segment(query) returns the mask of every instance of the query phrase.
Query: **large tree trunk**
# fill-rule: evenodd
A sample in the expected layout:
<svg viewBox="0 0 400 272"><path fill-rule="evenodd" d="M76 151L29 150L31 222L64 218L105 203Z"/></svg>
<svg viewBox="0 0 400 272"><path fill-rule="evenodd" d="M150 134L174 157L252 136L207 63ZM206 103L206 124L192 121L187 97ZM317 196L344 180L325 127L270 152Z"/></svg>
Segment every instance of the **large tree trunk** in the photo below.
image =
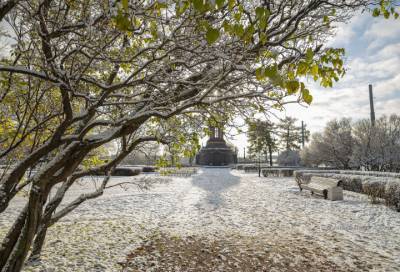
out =
<svg viewBox="0 0 400 272"><path fill-rule="evenodd" d="M9 203L15 196L18 192L17 187L27 170L28 169L36 164L39 160L47 155L57 147L59 143L54 141L50 141L49 143L44 145L32 153L23 160L14 168L11 171L0 183L0 214L7 209Z"/></svg>
<svg viewBox="0 0 400 272"><path fill-rule="evenodd" d="M55 195L47 204L39 227L38 228L37 234L34 241L33 246L30 257L32 259L39 258L43 247L47 232L47 231L50 226L50 222L53 214L62 201L67 191L74 181L75 180L71 179L65 181L58 189Z"/></svg>
<svg viewBox="0 0 400 272"><path fill-rule="evenodd" d="M105 167L108 173L107 177L103 179L102 186L90 194L83 194L58 213L53 214L61 202L67 190L79 176L74 177L70 177L72 173L88 152L90 149L80 149L78 154L74 156L67 154L70 160L64 161L64 165L69 165L63 169L60 175L52 178L52 183L49 179L41 180L40 184L34 183L30 191L28 203L15 222L13 226L5 238L0 249L0 272L17 272L21 270L33 243L33 248L31 257L40 253L44 243L48 227L52 226L56 222L61 218L73 210L86 200L98 197L102 194L110 178L110 174L115 166L140 143L144 141L154 140L154 136L147 138L141 138L132 143L128 150L120 153L110 164ZM56 195L47 203L44 213L43 208L51 188L57 183L61 182L64 178L64 184L58 189Z"/></svg>
<svg viewBox="0 0 400 272"><path fill-rule="evenodd" d="M8 238L13 238L13 243L9 243L7 248L2 253L2 259L5 264L0 267L2 272L16 272L21 270L31 246L36 233L39 222L41 217L44 197L43 196L43 188L37 185L34 185L30 192L29 200L27 205L27 209L22 212L14 225L18 225L18 230L12 230L8 233L12 236L4 238L6 243ZM23 222L23 226L19 225ZM14 238L18 235L18 239Z"/></svg>
<svg viewBox="0 0 400 272"><path fill-rule="evenodd" d="M50 225L51 216L52 214L61 202L64 195L64 194L60 197L46 205L46 208L39 226L38 226L36 235L34 240L33 245L30 256L29 258L33 259L35 258L39 258L43 247L47 232L48 228Z"/></svg>
<svg viewBox="0 0 400 272"><path fill-rule="evenodd" d="M61 164L61 155L60 158L55 160L54 169L48 168L44 169L40 176L32 178L32 186L30 190L28 203L25 208L20 214L13 226L3 241L0 251L0 272L13 272L20 271L28 254L37 231L40 224L43 211L43 207L49 192L51 188L51 184L45 185L49 181L46 179L40 179L52 174L58 169L56 164ZM65 152L64 158L71 154ZM72 149L65 149L68 151Z"/></svg>
<svg viewBox="0 0 400 272"><path fill-rule="evenodd" d="M27 205L20 214L7 234L4 239L1 245L0 252L0 271L2 271L2 269L5 265L9 255L11 254L13 248L17 242L20 234L24 225L27 213L28 207Z"/></svg>
<svg viewBox="0 0 400 272"><path fill-rule="evenodd" d="M40 256L44 243L48 228L55 224L59 220L65 216L76 208L82 203L89 199L95 198L103 194L103 192L110 179L110 175L111 171L108 171L108 176L104 178L101 186L92 193L82 194L76 199L70 203L60 211L56 213L54 213L56 209L60 204L66 193L69 187L73 184L74 180L68 180L58 189L56 194L53 198L47 205L35 238L30 258L34 259L40 257Z"/></svg>
<svg viewBox="0 0 400 272"><path fill-rule="evenodd" d="M10 201L14 195L13 193L9 191L6 185L8 184L2 183L4 184L0 184L0 214L6 210Z"/></svg>
<svg viewBox="0 0 400 272"><path fill-rule="evenodd" d="M47 222L43 222L40 226L37 233L35 238L33 244L32 250L29 258L32 259L39 258L43 247L47 232L49 226L48 226Z"/></svg>

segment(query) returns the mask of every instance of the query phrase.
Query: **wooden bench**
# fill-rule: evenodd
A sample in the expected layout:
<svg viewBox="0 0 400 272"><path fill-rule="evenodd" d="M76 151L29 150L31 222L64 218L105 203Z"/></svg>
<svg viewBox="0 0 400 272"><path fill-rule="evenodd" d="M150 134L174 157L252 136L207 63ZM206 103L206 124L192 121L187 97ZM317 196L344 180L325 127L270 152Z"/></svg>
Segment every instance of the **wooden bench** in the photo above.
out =
<svg viewBox="0 0 400 272"><path fill-rule="evenodd" d="M300 190L301 192L303 189L311 191L311 194L315 194L320 195L324 197L324 199L328 199L332 201L339 200L343 200L343 188L341 187L342 181L337 179L329 178L322 177L312 176L310 182L306 184L299 184Z"/></svg>

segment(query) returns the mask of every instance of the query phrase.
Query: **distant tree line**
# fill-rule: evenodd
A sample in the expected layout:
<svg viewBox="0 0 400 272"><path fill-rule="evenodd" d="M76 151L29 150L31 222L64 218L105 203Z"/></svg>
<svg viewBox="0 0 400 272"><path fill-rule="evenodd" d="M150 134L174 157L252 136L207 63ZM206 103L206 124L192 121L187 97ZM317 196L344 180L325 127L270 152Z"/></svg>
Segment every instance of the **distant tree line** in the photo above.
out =
<svg viewBox="0 0 400 272"><path fill-rule="evenodd" d="M317 133L313 134L309 145L301 151L301 155L302 163L307 166L316 166L323 165L343 169L361 169L379 171L400 171L400 115L391 115L390 117L384 116L377 120L373 126L369 119L364 119L353 123L351 119L345 118L328 122L322 133Z"/></svg>
<svg viewBox="0 0 400 272"><path fill-rule="evenodd" d="M247 121L248 125L248 140L249 144L248 149L249 157L253 159L259 159L272 165L272 153L276 152L280 152L277 160L280 165L298 165L300 162L300 158L299 151L302 145L302 141L307 142L311 132L304 126L303 130L301 125L298 125L298 120L295 118L287 117L276 123L267 120L256 119Z"/></svg>

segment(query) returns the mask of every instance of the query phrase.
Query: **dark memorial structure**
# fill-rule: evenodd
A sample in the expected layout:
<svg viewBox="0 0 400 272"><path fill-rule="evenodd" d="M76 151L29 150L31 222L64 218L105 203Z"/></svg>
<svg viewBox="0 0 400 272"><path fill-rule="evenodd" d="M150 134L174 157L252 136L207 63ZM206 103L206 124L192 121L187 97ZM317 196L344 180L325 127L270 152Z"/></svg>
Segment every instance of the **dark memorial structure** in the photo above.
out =
<svg viewBox="0 0 400 272"><path fill-rule="evenodd" d="M219 128L215 127L210 127L211 134L209 139L205 147L202 147L198 154L196 156L196 164L200 165L215 166L223 166L235 163L237 163L237 156L235 152L228 146L223 138L223 130Z"/></svg>

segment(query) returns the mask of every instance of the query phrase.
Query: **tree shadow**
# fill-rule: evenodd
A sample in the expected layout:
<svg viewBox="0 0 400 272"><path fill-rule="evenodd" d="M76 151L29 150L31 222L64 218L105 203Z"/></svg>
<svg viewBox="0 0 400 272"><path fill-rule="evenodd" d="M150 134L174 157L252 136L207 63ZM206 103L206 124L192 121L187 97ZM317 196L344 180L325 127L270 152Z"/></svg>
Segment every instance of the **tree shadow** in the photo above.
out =
<svg viewBox="0 0 400 272"><path fill-rule="evenodd" d="M220 195L225 191L226 191L231 187L238 185L240 182L240 177L235 176L231 174L230 168L202 168L203 173L199 175L193 176L192 184L204 190L208 195L196 205L199 209L214 210L220 208L224 203L223 197Z"/></svg>

